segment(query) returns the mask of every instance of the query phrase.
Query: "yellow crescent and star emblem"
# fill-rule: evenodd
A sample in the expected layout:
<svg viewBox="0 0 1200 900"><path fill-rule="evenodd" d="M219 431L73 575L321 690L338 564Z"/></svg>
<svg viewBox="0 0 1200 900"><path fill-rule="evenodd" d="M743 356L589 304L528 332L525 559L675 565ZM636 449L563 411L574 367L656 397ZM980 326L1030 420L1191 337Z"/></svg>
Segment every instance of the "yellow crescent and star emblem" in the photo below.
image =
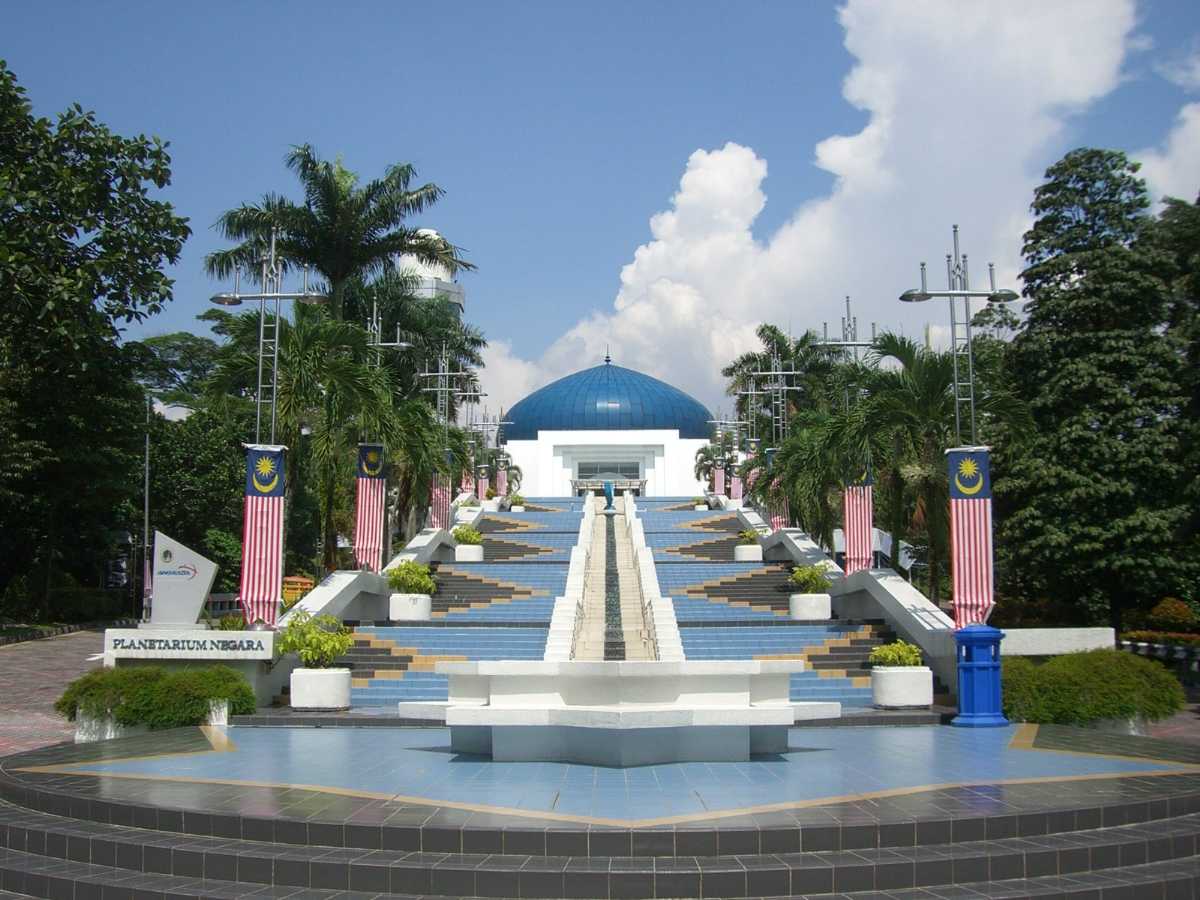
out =
<svg viewBox="0 0 1200 900"><path fill-rule="evenodd" d="M971 496L980 492L984 485L984 480L978 463L971 457L966 457L959 463L955 476L955 486L964 495Z"/></svg>
<svg viewBox="0 0 1200 900"><path fill-rule="evenodd" d="M267 494L272 492L279 483L279 473L276 468L275 460L271 456L265 455L260 455L253 465L252 482L255 489L261 493Z"/></svg>
<svg viewBox="0 0 1200 900"><path fill-rule="evenodd" d="M380 474L383 463L382 455L377 449L371 449L364 452L362 459L362 469L365 474L372 477Z"/></svg>

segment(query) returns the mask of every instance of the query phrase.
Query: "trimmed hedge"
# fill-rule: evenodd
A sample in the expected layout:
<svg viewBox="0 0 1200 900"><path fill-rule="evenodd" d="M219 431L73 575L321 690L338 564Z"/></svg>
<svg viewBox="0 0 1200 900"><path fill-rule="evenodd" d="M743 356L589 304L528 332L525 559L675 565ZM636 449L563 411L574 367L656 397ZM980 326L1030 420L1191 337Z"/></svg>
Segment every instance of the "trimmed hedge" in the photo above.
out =
<svg viewBox="0 0 1200 900"><path fill-rule="evenodd" d="M249 684L241 674L226 665L170 670L153 666L129 667L96 669L70 683L55 704L55 709L70 721L75 721L80 712L96 717L112 716L121 725L145 725L155 729L202 724L208 717L212 701L228 701L230 714L252 714L256 708L255 696Z"/></svg>
<svg viewBox="0 0 1200 900"><path fill-rule="evenodd" d="M1102 649L1054 657L1040 666L1023 657L1007 658L1002 661L1003 712L1010 720L1038 723L1083 724L1097 720L1141 718L1152 721L1168 717L1184 707L1186 697L1178 680L1158 662L1118 650Z"/></svg>

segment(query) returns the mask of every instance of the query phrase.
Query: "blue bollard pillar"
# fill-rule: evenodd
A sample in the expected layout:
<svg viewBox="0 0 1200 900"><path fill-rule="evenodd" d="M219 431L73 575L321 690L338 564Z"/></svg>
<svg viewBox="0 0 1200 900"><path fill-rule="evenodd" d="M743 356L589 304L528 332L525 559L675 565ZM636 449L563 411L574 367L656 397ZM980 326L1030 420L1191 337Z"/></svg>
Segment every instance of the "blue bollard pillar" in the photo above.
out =
<svg viewBox="0 0 1200 900"><path fill-rule="evenodd" d="M1000 630L983 624L974 624L955 631L957 650L959 712L950 724L961 727L998 727L1010 724L1002 712L1000 643L1005 635Z"/></svg>
<svg viewBox="0 0 1200 900"><path fill-rule="evenodd" d="M603 484L603 489L606 502L605 510L610 510L614 509L614 486L612 481L605 481Z"/></svg>

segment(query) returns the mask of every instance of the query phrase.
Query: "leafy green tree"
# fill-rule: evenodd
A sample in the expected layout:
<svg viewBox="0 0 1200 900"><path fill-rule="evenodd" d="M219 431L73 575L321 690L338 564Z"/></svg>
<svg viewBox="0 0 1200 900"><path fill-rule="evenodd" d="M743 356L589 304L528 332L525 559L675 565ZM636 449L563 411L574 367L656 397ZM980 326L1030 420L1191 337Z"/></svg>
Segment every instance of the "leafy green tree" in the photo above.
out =
<svg viewBox="0 0 1200 900"><path fill-rule="evenodd" d="M1011 436L1001 449L996 490L1006 507L1000 532L1016 574L1028 590L1042 590L1053 600L1077 602L1094 619L1106 618L1119 629L1125 610L1148 604L1181 586L1188 566L1177 550L1176 537L1185 515L1177 415L1184 398L1179 383L1179 360L1163 330L1169 295L1163 276L1170 262L1146 235L1148 199L1136 165L1119 152L1084 148L1072 151L1049 168L1033 200L1034 226L1024 235L1026 322L1011 346L1011 378L1030 408L1035 428Z"/></svg>
<svg viewBox="0 0 1200 900"><path fill-rule="evenodd" d="M0 297L0 408L7 422L0 430L0 592L17 576L27 583L42 617L57 614L52 588L66 580L90 589L102 583L105 562L115 553L116 534L135 523L134 502L140 492L139 464L145 414L144 396L134 377L137 371L132 351L117 346L117 326L153 315L170 299L172 283L162 268L176 261L190 229L156 193L170 182L169 155L159 139L117 136L76 104L53 121L33 116L30 102L5 64L0 61Z"/></svg>
<svg viewBox="0 0 1200 900"><path fill-rule="evenodd" d="M170 159L161 140L117 136L76 104L60 115L56 123L33 116L30 104L11 71L0 60L0 183L3 187L0 214L0 328L10 349L19 348L23 354L57 354L74 349L99 326L140 320L158 311L169 301L172 282L162 271L164 264L176 262L189 228L168 203L151 197L151 190L165 188L170 178Z"/></svg>
<svg viewBox="0 0 1200 900"><path fill-rule="evenodd" d="M222 214L217 225L226 238L242 242L233 248L208 255L206 269L215 277L228 277L238 266L254 274L273 228L277 233L277 251L287 267L309 266L328 281L333 319L342 320L345 296L351 281L385 273L400 255L410 255L427 264L443 266L450 274L474 267L459 256L459 250L439 236L407 225L406 220L432 206L445 192L433 182L413 187L416 171L409 163L391 166L382 177L359 187L357 175L337 161L322 160L308 143L294 148L286 157L286 165L299 177L305 200L298 204L275 193L265 194L259 203L244 205Z"/></svg>
<svg viewBox="0 0 1200 900"><path fill-rule="evenodd" d="M147 338L132 346L143 352L139 368L139 379L165 403L195 407L200 400L206 379L210 377L215 367L218 345L213 339L181 331Z"/></svg>

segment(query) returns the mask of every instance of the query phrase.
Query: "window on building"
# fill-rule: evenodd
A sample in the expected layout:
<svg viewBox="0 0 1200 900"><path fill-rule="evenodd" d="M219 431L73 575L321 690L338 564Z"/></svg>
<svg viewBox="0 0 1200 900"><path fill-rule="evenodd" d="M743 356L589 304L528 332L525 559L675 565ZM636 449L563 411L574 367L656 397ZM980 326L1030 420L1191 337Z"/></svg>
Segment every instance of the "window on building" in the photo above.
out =
<svg viewBox="0 0 1200 900"><path fill-rule="evenodd" d="M577 479L593 479L606 476L627 479L638 479L641 475L640 464L636 462L578 462Z"/></svg>

